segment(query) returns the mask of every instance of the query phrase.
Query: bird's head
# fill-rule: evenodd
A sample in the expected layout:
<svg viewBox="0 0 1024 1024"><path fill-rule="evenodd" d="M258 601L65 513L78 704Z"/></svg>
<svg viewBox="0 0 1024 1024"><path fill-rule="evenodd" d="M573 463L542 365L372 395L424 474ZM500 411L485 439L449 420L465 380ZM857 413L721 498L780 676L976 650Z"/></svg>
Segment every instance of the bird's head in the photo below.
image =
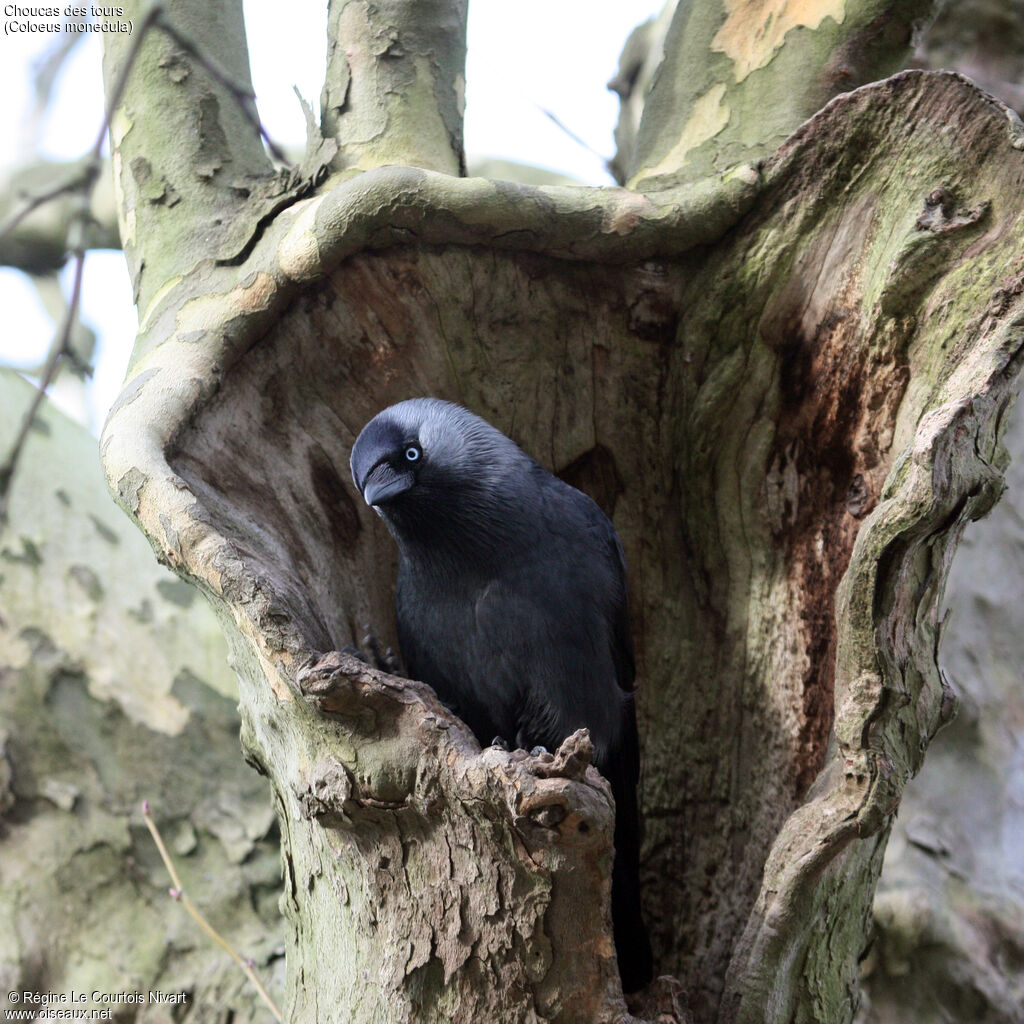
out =
<svg viewBox="0 0 1024 1024"><path fill-rule="evenodd" d="M363 428L352 450L350 462L353 480L366 502L394 526L415 519L423 522L436 513L448 517L458 514L460 508L477 508L501 497L501 481L511 468L528 459L513 442L473 413L457 405L431 398L416 398L399 403L382 411Z"/></svg>

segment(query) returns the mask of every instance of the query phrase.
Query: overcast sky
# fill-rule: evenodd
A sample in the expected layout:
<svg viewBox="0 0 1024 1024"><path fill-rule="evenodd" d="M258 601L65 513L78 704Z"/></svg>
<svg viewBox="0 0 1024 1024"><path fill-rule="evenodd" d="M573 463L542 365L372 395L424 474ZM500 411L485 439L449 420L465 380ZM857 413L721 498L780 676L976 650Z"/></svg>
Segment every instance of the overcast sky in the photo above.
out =
<svg viewBox="0 0 1024 1024"><path fill-rule="evenodd" d="M621 47L632 28L661 9L659 0L521 0L512 6L502 0L471 0L467 67L466 148L470 156L495 156L545 166L592 184L610 183L601 158L573 141L544 115L541 108L551 109L571 131L604 157L613 154L612 132L617 114L617 98L604 87L615 71ZM54 38L48 35L5 35L0 44L0 167L25 159L26 146L37 142L43 156L67 159L78 157L92 146L102 115L99 37L89 35L78 44L60 79L56 102L42 125L26 122L31 64ZM255 89L263 121L276 142L302 144L303 118L292 85L315 104L319 98L325 47L323 0L296 0L288 5L253 1L245 4ZM94 419L101 420L121 383L136 324L127 277L121 253L94 253L87 260L82 316L100 335L92 406ZM0 338L0 361L16 365L37 364L44 356L54 331L31 287L19 272L0 269L0 300L5 328Z"/></svg>

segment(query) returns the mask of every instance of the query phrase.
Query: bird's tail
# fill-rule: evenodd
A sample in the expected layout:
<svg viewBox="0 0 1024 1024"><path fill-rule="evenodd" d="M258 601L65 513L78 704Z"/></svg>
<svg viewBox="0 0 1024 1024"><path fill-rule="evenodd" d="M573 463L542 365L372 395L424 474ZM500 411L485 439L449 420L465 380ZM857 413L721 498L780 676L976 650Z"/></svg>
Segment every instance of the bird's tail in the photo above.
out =
<svg viewBox="0 0 1024 1024"><path fill-rule="evenodd" d="M631 698L626 716L622 748L610 761L606 775L610 783L616 806L614 837L615 854L612 873L611 904L614 938L623 990L632 993L642 988L653 978L653 961L649 937L642 918L639 879L639 852L641 836L641 826L636 789L639 775L639 748Z"/></svg>

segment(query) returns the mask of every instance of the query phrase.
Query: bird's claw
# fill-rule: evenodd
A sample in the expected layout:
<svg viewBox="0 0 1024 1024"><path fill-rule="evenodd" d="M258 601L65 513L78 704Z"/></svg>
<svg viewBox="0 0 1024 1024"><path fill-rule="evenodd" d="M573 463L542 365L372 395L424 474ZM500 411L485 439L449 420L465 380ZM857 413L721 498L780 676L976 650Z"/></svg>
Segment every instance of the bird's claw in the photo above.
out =
<svg viewBox="0 0 1024 1024"><path fill-rule="evenodd" d="M366 623L363 628L364 632L360 647L349 645L343 646L342 651L383 672L393 675L401 675L401 667L397 657L391 647L382 647L371 625Z"/></svg>

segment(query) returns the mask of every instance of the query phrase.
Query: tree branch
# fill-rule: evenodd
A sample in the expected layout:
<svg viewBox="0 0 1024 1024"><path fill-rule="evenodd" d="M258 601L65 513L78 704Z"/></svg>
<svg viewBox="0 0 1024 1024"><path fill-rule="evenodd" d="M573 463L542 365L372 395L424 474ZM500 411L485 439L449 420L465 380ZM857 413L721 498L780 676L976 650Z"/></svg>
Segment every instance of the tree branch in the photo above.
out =
<svg viewBox="0 0 1024 1024"><path fill-rule="evenodd" d="M467 1L463 0L427 0L417 3L398 0L370 3L365 0L334 0L329 4L327 72L321 103L324 136L336 139L340 150L334 165L365 170L386 165L409 165L456 175L465 173L463 134Z"/></svg>
<svg viewBox="0 0 1024 1024"><path fill-rule="evenodd" d="M144 821L153 839L161 858L172 880L173 886L170 891L171 898L181 903L188 914L211 940L222 948L240 968L253 986L264 1003L278 1022L282 1021L281 1013L263 983L253 969L252 961L243 959L226 939L211 926L209 922L189 896L185 889L159 829L152 815L149 800L145 799L141 808Z"/></svg>
<svg viewBox="0 0 1024 1024"><path fill-rule="evenodd" d="M897 70L905 62L912 42L914 19L926 17L935 0L823 0L818 4L798 5L782 0L680 0L664 44L665 56L646 100L627 177L629 187L650 190L675 182L698 180L741 163L754 162L771 154L796 128L832 98Z"/></svg>
<svg viewBox="0 0 1024 1024"><path fill-rule="evenodd" d="M44 400L62 359L74 357L72 345L73 329L78 319L85 254L84 243L84 229L79 218L77 232L73 227L72 252L75 263L71 293L63 320L40 377L39 385L33 400L23 417L21 425L7 454L0 466L0 532L6 525L10 491L17 466L23 453L28 433Z"/></svg>
<svg viewBox="0 0 1024 1024"><path fill-rule="evenodd" d="M156 291L203 260L243 248L255 227L242 213L249 193L273 171L262 144L258 120L244 98L252 93L241 0L182 0L169 9L140 0L130 0L125 14L136 21L173 26L174 39L161 30L132 38L116 33L104 33L104 72L109 96L137 46L141 47L132 70L132 86L119 103L111 96L111 144L116 188L120 197L122 239L141 314ZM195 60L196 40L200 40L207 61ZM210 66L223 70L220 74L211 73ZM148 114L159 109L159 119Z"/></svg>
<svg viewBox="0 0 1024 1024"><path fill-rule="evenodd" d="M89 195L89 207L84 239L86 248L120 248L113 184L109 166L105 164L92 185L89 162L61 163L38 161L13 171L0 186L0 263L36 275L58 271L68 259L68 231L80 204L79 193L84 189Z"/></svg>

